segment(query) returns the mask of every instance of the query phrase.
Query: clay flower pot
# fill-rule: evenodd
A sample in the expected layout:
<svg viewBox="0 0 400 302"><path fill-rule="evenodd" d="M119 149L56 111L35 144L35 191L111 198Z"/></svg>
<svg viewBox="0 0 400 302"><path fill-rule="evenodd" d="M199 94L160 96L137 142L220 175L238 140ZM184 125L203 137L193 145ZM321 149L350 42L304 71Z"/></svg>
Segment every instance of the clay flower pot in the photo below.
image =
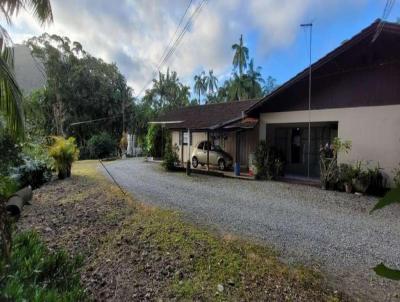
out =
<svg viewBox="0 0 400 302"><path fill-rule="evenodd" d="M345 188L345 192L348 193L352 193L352 184L350 183L346 183L344 184Z"/></svg>

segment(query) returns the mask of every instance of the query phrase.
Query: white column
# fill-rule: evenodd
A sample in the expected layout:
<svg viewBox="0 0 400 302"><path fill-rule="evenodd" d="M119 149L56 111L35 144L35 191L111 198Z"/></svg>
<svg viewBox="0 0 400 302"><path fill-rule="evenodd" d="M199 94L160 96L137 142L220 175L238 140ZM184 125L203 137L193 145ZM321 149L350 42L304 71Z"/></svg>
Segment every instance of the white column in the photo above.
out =
<svg viewBox="0 0 400 302"><path fill-rule="evenodd" d="M131 136L132 136L131 134L127 134L127 144L128 142L127 147L126 154L130 156L134 155L133 154L132 149Z"/></svg>
<svg viewBox="0 0 400 302"><path fill-rule="evenodd" d="M191 164L191 160L190 147L191 142L190 137L190 129L188 129L188 145L187 143L188 147L188 160Z"/></svg>

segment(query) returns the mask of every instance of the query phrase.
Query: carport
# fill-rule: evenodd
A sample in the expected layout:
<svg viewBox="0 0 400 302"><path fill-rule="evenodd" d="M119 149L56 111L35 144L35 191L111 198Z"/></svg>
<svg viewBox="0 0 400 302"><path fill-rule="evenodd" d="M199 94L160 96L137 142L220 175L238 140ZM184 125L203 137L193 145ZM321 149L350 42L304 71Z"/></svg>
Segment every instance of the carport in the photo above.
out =
<svg viewBox="0 0 400 302"><path fill-rule="evenodd" d="M171 131L172 135L172 144L177 146L181 166L185 166L187 162L192 160L191 156L194 149L203 141L211 142L213 144L219 146L233 157L234 167L234 171L236 175L240 175L240 171L248 167L249 158L249 154L255 151L255 148L258 142L258 119L247 117L244 112L251 106L257 102L257 100L244 101L184 107L165 114L150 123L159 124ZM208 171L213 169L212 161L210 163L210 151L208 146L205 151L206 159L203 163Z"/></svg>
<svg viewBox="0 0 400 302"><path fill-rule="evenodd" d="M240 175L241 166L246 166L248 162L249 153L255 151L255 146L258 139L258 131L255 129L258 123L258 119L245 117L237 121L232 122L205 129L187 129L187 137L192 137L191 133L206 133L206 141L216 145L221 146L225 149L225 145L229 145L229 150L232 154L234 161L234 166L233 166L235 175ZM206 166L208 171L210 171L210 149L206 147ZM189 159L193 150L192 150L189 143L188 151L187 149ZM181 163L183 163L183 149L181 149ZM196 148L195 144L192 148Z"/></svg>

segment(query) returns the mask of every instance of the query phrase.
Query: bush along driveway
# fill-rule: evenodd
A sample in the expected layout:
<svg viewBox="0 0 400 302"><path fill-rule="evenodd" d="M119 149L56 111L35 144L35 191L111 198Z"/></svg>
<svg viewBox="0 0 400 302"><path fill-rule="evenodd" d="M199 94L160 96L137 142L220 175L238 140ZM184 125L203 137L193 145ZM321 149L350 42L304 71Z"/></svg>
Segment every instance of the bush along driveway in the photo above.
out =
<svg viewBox="0 0 400 302"><path fill-rule="evenodd" d="M108 163L107 167L122 186L145 203L181 211L185 218L211 227L223 232L233 233L249 238L253 238L276 248L280 253L284 261L316 266L324 272L331 281L353 297L365 300L392 300L396 301L400 299L400 286L398 282L383 279L375 275L371 268L382 262L392 267L400 267L400 206L396 204L376 212L368 214L378 199L372 197L351 195L346 193L326 191L311 187L275 182L243 181L232 179L195 175L188 177L182 173L167 173L158 165L144 162L138 159Z"/></svg>
<svg viewBox="0 0 400 302"><path fill-rule="evenodd" d="M96 301L276 301L336 301L347 298L327 285L323 277L314 270L296 265L288 265L279 260L274 251L264 246L251 243L229 236L220 236L187 221L178 213L140 203L129 195L125 195L102 175L96 162L88 161L75 163L70 179L50 183L35 191L33 205L27 206L17 224L19 232L26 230L35 230L51 250L65 249L70 255L81 255L84 264L80 271L82 284L91 298Z"/></svg>

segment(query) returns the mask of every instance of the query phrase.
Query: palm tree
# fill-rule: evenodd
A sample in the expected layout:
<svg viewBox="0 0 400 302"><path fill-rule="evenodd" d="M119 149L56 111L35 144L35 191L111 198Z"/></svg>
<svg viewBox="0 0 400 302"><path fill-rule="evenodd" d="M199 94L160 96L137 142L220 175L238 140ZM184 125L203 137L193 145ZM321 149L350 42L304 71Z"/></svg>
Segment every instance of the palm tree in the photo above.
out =
<svg viewBox="0 0 400 302"><path fill-rule="evenodd" d="M268 76L265 82L265 84L263 88L263 94L266 95L267 95L273 92L279 86L276 83L276 79L271 76Z"/></svg>
<svg viewBox="0 0 400 302"><path fill-rule="evenodd" d="M165 76L160 70L158 76L158 81L157 79L153 79L153 86L152 90L153 94L158 96L155 101L155 109L158 110L164 106L165 104L165 99L167 95L167 87L166 83L167 81L166 77L169 78L169 68L167 71L167 76Z"/></svg>
<svg viewBox="0 0 400 302"><path fill-rule="evenodd" d="M235 73L229 89L230 100L239 100L243 99L248 98L249 84L248 76L246 75L238 75Z"/></svg>
<svg viewBox="0 0 400 302"><path fill-rule="evenodd" d="M212 68L211 70L210 68L208 76L206 78L206 85L209 93L212 94L218 90L218 80L216 76L214 76Z"/></svg>
<svg viewBox="0 0 400 302"><path fill-rule="evenodd" d="M261 97L262 95L262 88L261 84L265 82L261 74L261 68L259 65L255 70L254 67L254 61L255 60L251 59L249 65L249 67L247 73L247 77L249 89L249 97L252 98Z"/></svg>
<svg viewBox="0 0 400 302"><path fill-rule="evenodd" d="M206 93L207 87L206 83L206 79L204 71L199 74L200 75L195 75L194 78L194 83L195 81L194 88L194 92L198 94L199 95L199 99L198 101L200 105L201 101L201 95Z"/></svg>
<svg viewBox="0 0 400 302"><path fill-rule="evenodd" d="M11 39L4 27L0 25L0 112L4 113L7 123L7 125L13 135L21 137L24 135L24 124L23 111L21 106L22 98L22 93L15 79L13 69L14 65L13 48L13 44ZM8 24L12 24L11 19L14 15L18 15L18 13L22 8L30 10L33 14L42 24L46 22L52 22L53 18L50 0L0 0L0 12L5 18Z"/></svg>
<svg viewBox="0 0 400 302"><path fill-rule="evenodd" d="M232 45L232 48L235 52L233 60L233 64L234 68L235 69L239 68L239 75L241 76L243 72L243 70L247 68L248 52L248 48L243 45L243 41L242 34L240 37L239 44L236 44L236 43Z"/></svg>

